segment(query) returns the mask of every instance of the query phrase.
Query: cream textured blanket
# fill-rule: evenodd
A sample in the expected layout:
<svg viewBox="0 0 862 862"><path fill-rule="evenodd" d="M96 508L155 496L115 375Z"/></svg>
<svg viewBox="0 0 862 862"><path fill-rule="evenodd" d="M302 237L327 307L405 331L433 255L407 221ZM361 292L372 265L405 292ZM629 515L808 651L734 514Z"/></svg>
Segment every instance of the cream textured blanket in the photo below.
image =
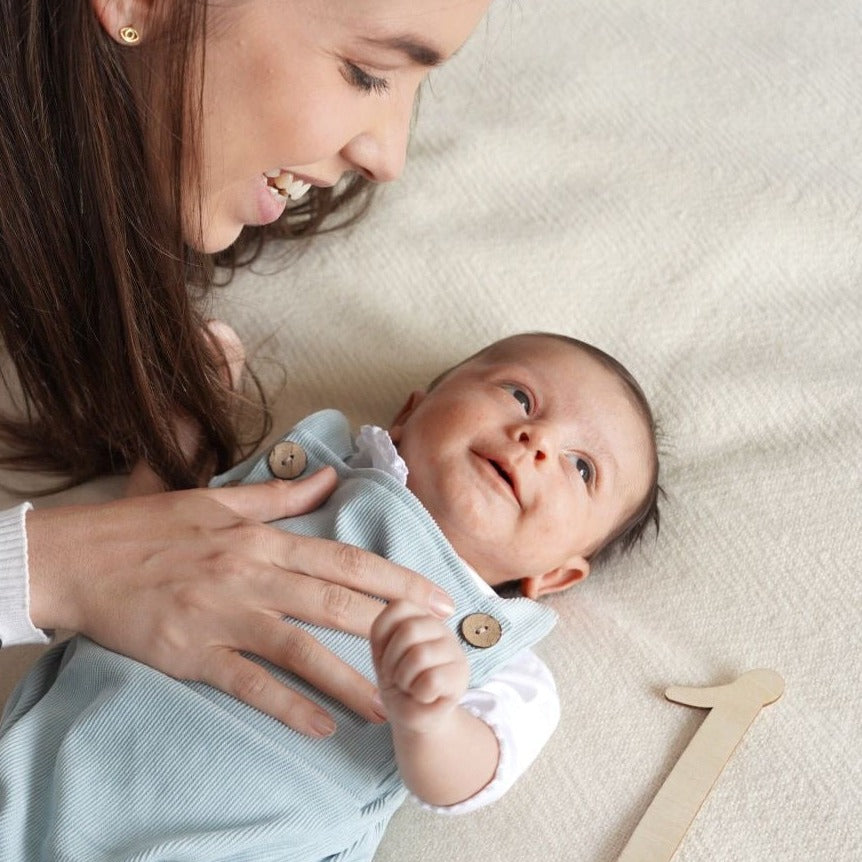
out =
<svg viewBox="0 0 862 862"><path fill-rule="evenodd" d="M862 11L855 1L645 3L634 0L545 0L539 4L496 0L487 23L450 65L434 74L422 100L409 163L402 181L382 191L372 214L352 230L327 237L286 269L263 263L222 292L213 311L235 325L274 393L279 427L319 407L338 406L356 421L387 422L403 396L453 360L506 333L530 329L560 329L603 346L628 364L650 394L664 432L663 482L668 494L658 541L595 572L583 585L550 600L562 621L540 650L557 677L563 704L562 725L536 765L501 803L470 817L445 820L408 805L399 812L378 854L378 862L426 860L613 861L704 714L663 700L665 686L722 684L751 668L770 667L785 677L786 694L756 719L679 848L678 862L862 859L862 752L860 676L862 582ZM12 649L2 656L3 689L30 655ZM118 484L99 483L76 494L110 495Z"/></svg>

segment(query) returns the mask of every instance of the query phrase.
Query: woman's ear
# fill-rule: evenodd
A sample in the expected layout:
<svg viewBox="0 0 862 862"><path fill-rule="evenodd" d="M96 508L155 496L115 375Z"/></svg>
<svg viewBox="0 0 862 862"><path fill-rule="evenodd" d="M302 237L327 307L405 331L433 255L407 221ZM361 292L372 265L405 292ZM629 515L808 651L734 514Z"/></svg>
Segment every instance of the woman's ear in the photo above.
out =
<svg viewBox="0 0 862 862"><path fill-rule="evenodd" d="M389 433L393 443L397 444L400 440L403 427L416 408L421 402L427 394L425 390L413 390L390 424Z"/></svg>
<svg viewBox="0 0 862 862"><path fill-rule="evenodd" d="M93 11L107 35L119 44L128 46L138 44L149 36L152 25L152 0L91 0Z"/></svg>
<svg viewBox="0 0 862 862"><path fill-rule="evenodd" d="M590 569L589 562L584 557L575 557L568 564L541 575L521 579L520 586L522 596L535 600L542 596L566 589L575 583L584 579L588 576Z"/></svg>

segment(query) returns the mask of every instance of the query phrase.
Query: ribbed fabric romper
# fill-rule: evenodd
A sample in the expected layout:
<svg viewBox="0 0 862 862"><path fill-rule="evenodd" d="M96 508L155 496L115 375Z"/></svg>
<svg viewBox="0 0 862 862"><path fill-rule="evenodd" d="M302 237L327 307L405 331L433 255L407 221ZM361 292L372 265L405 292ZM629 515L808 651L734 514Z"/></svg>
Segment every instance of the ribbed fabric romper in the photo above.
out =
<svg viewBox="0 0 862 862"><path fill-rule="evenodd" d="M302 862L371 860L389 818L407 795L396 769L388 725L368 723L295 677L267 664L268 669L329 709L339 725L333 737L319 741L301 735L256 710L204 684L178 681L78 636L50 650L14 692L0 726L0 861L115 862L122 860L222 860ZM349 426L340 412L324 411L308 417L283 438L301 445L308 457L307 474L325 464L334 465L342 481L320 510L275 523L284 529L360 545L420 572L441 585L457 603L450 624L457 633L460 620L472 612L489 613L502 624L502 636L496 645L482 650L465 644L473 687L550 630L555 618L549 609L526 599L504 599L483 594L431 518L411 493L386 473L369 468L351 469L343 460L353 452ZM375 679L368 641L356 636L300 623L367 678ZM264 481L272 477L265 456L239 465L213 483Z"/></svg>

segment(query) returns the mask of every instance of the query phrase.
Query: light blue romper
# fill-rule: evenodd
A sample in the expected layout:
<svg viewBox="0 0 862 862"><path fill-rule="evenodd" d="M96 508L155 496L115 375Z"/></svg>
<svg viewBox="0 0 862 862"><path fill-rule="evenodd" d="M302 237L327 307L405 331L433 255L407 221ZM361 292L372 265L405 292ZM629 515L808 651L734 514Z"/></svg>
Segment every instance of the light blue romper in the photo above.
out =
<svg viewBox="0 0 862 862"><path fill-rule="evenodd" d="M92 862L130 860L220 860L310 862L371 859L387 822L407 794L395 766L389 726L368 723L295 677L268 665L270 670L329 709L339 725L334 736L321 741L305 737L252 708L204 684L178 681L79 637L50 650L15 691L0 725L0 861ZM485 649L465 645L474 687L549 631L556 619L549 609L526 599L504 599L483 594L431 518L413 495L387 474L370 468L352 469L344 461L353 451L348 424L340 412L324 411L308 417L285 436L306 451L308 473L327 463L335 466L341 480L338 489L318 511L275 523L284 529L361 545L422 573L447 589L458 607L450 622L456 633L464 616L477 612L492 615L503 627L499 642ZM360 637L306 625L325 644L370 679L375 679L368 642ZM273 477L265 457L242 464L213 482L259 482Z"/></svg>

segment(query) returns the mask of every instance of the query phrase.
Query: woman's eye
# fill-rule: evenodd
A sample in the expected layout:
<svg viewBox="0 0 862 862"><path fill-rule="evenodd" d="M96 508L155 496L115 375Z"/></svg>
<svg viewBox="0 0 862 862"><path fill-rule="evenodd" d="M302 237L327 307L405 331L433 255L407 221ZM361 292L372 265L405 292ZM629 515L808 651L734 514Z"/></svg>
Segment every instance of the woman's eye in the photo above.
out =
<svg viewBox="0 0 862 862"><path fill-rule="evenodd" d="M389 84L387 80L372 75L353 63L345 61L343 75L349 84L366 93L370 93L383 94L389 89Z"/></svg>
<svg viewBox="0 0 862 862"><path fill-rule="evenodd" d="M532 411L532 399L529 393L524 389L518 386L510 384L504 384L503 387L506 391L510 393L515 400L519 402L524 409L525 413L529 415Z"/></svg>
<svg viewBox="0 0 862 862"><path fill-rule="evenodd" d="M576 454L570 454L568 457L571 462L585 483L589 485L592 481L594 474L592 465L584 458Z"/></svg>

